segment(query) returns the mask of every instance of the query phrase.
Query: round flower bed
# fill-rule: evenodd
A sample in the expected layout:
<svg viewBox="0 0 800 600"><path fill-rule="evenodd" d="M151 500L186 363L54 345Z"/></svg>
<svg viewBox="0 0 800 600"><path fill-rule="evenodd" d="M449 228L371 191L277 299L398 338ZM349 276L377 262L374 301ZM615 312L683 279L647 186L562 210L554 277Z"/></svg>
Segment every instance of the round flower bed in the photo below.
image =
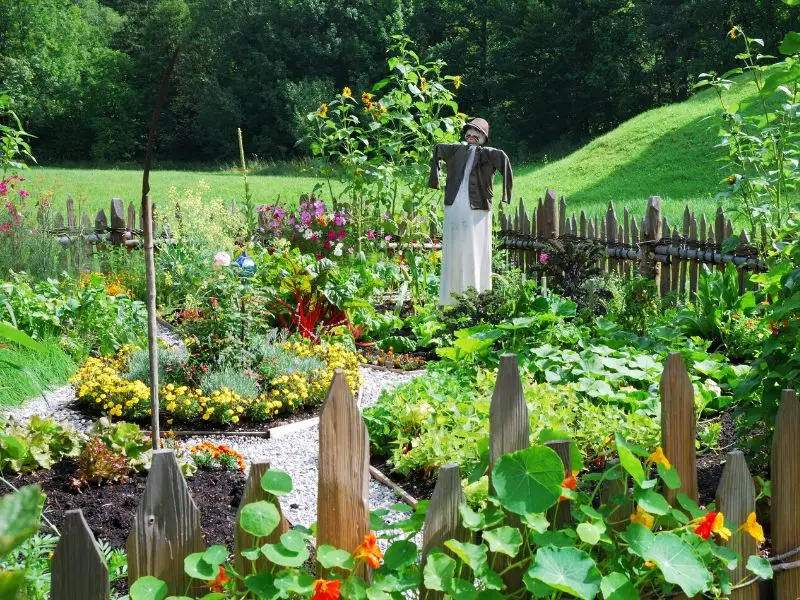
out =
<svg viewBox="0 0 800 600"><path fill-rule="evenodd" d="M360 356L347 350L340 344L312 344L291 341L284 344L285 349L302 357L318 358L326 367L309 373L293 372L280 373L268 381L261 381L261 393L254 397L243 396L226 387L206 393L199 388L168 383L160 387L160 405L168 424L200 420L221 425L234 425L244 418L253 422L266 421L280 414L290 413L304 406L319 404L323 401L336 369L342 368L352 389L359 389L363 381L357 366L364 361ZM138 379L126 379L124 375L130 355L137 347L124 345L115 355L88 358L70 381L75 387L79 402L101 410L110 417L119 417L131 420L142 419L150 415L150 387Z"/></svg>

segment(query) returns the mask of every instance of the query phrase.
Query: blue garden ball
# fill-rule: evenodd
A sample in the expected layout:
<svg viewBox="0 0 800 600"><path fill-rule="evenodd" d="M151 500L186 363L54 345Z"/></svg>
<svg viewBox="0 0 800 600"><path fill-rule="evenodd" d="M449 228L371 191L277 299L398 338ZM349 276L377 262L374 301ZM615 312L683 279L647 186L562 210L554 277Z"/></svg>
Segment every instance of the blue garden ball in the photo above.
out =
<svg viewBox="0 0 800 600"><path fill-rule="evenodd" d="M245 251L236 259L235 263L241 268L243 276L249 277L254 275L256 271L256 263Z"/></svg>

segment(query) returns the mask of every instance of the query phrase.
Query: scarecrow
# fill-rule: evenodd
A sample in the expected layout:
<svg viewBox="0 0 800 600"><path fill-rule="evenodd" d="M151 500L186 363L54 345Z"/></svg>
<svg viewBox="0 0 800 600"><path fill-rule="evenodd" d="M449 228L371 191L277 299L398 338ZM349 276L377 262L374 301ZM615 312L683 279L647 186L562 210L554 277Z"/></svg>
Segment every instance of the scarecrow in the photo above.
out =
<svg viewBox="0 0 800 600"><path fill-rule="evenodd" d="M512 169L507 155L501 150L484 146L489 137L489 123L484 119L476 118L464 126L464 143L436 145L433 154L429 184L430 188L439 189L439 161L445 160L447 176L444 198L445 208L439 305L455 304L452 294L462 294L470 287L475 288L478 293L492 289L491 268L492 221L491 204L493 193L493 175L499 171L503 178L502 202L510 202L512 187Z"/></svg>

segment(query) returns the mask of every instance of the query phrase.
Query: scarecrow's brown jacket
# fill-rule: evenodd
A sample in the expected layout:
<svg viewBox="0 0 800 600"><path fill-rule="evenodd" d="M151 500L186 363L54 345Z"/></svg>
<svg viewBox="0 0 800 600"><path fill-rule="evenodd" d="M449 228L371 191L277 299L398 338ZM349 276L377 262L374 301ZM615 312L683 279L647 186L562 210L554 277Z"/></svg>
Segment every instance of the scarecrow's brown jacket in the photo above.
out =
<svg viewBox="0 0 800 600"><path fill-rule="evenodd" d="M493 176L496 171L503 176L503 186L502 201L510 202L512 190L513 176L509 159L503 151L495 148L478 146L469 179L469 195L471 208L477 210L489 210L493 196ZM469 145L461 144L437 144L434 149L429 180L429 187L439 190L439 161L444 159L448 173L445 191L445 205L452 205L460 187L469 154Z"/></svg>

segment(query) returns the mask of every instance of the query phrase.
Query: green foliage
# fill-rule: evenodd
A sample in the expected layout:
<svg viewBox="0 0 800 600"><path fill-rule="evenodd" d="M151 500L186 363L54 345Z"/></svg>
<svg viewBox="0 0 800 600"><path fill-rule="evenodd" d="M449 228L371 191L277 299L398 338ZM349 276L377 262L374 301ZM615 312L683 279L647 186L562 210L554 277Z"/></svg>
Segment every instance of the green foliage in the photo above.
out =
<svg viewBox="0 0 800 600"><path fill-rule="evenodd" d="M5 472L24 473L44 468L48 469L65 457L74 457L78 455L83 438L72 426L58 423L51 417L44 418L34 414L27 422L18 423L12 419L5 422L0 421L0 473Z"/></svg>
<svg viewBox="0 0 800 600"><path fill-rule="evenodd" d="M728 161L727 189L718 195L727 198L732 209L741 214L753 231L758 227L783 227L793 207L797 206L796 182L800 172L797 114L798 110L797 97L800 78L800 46L797 42L798 33L788 33L778 49L786 57L783 62L773 65L765 64L775 57L762 53L764 39L750 38L739 25L734 25L729 34L731 39L740 39L744 47L736 57L743 66L720 75L713 73L703 73L697 86L710 86L718 93L723 112L719 147L727 149ZM727 106L721 93L735 84L731 77L743 73L751 78L757 90L757 95L738 105Z"/></svg>
<svg viewBox="0 0 800 600"><path fill-rule="evenodd" d="M30 136L24 129L19 117L12 109L12 99L6 94L0 94L0 175L4 180L9 172L21 170L27 167L26 160L36 162L31 152L30 146L27 140Z"/></svg>
<svg viewBox="0 0 800 600"><path fill-rule="evenodd" d="M143 303L132 300L123 295L111 296L107 293L103 276L96 273L77 281L65 275L60 281L55 280L37 281L25 274L12 274L9 280L0 283L0 318L15 319L17 327L37 339L64 337L77 341L91 351L110 353L124 344L138 341L144 334L145 310ZM69 351L74 345L67 339L66 347Z"/></svg>
<svg viewBox="0 0 800 600"><path fill-rule="evenodd" d="M25 584L26 572L11 565L6 566L6 559L39 530L44 497L38 485L29 485L4 496L0 497L0 594L5 598L14 598Z"/></svg>
<svg viewBox="0 0 800 600"><path fill-rule="evenodd" d="M185 348L178 347L158 348L158 380L161 385L168 383L179 384L186 383L185 367L189 355ZM124 377L130 380L140 380L150 386L150 371L149 354L147 350L140 349L133 352L130 357L128 370Z"/></svg>
<svg viewBox="0 0 800 600"><path fill-rule="evenodd" d="M538 271L547 277L547 284L560 295L577 303L580 308L589 308L594 311L595 307L589 304L596 304L602 292L597 286L594 280L601 274L600 261L605 258L605 244L592 240L575 240L567 238L546 243L540 254L540 263L536 266Z"/></svg>
<svg viewBox="0 0 800 600"><path fill-rule="evenodd" d="M201 383L201 388L206 394L210 394L215 390L229 390L234 392L245 398L252 398L258 396L259 390L258 384L252 377L241 371L229 368L210 371L203 376Z"/></svg>
<svg viewBox="0 0 800 600"><path fill-rule="evenodd" d="M649 328L661 313L662 304L660 295L654 280L636 276L630 279L613 277L608 280L610 296L605 302L606 312L606 317L624 329L640 336L644 336Z"/></svg>

